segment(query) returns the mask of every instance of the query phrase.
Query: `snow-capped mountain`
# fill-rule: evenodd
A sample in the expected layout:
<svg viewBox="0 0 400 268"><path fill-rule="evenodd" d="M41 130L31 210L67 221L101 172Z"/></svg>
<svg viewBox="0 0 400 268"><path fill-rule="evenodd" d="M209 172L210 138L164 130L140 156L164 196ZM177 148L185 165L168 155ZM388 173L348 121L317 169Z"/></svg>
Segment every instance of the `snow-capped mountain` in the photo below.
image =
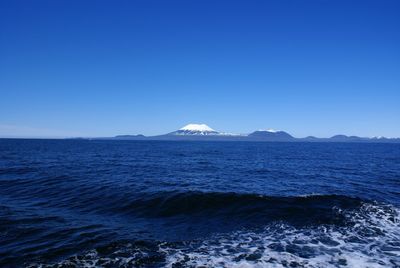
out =
<svg viewBox="0 0 400 268"><path fill-rule="evenodd" d="M189 124L185 126L176 131L169 133L169 135L219 135L221 134L217 131L211 128L205 124Z"/></svg>

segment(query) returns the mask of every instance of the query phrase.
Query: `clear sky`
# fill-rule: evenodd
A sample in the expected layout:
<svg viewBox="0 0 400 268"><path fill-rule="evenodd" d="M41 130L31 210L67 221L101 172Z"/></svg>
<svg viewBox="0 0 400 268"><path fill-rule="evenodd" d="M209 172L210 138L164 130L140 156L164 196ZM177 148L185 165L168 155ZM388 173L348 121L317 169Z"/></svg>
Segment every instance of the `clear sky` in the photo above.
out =
<svg viewBox="0 0 400 268"><path fill-rule="evenodd" d="M326 137L336 134L400 137L400 1L375 0L301 0L242 1L196 0L169 1L137 0L122 1L80 0L19 1L5 0L0 3L0 136L62 137L67 136L107 136L121 134L161 134L175 130L189 123L205 123L216 130L239 133L268 128L284 130L297 137L311 135Z"/></svg>

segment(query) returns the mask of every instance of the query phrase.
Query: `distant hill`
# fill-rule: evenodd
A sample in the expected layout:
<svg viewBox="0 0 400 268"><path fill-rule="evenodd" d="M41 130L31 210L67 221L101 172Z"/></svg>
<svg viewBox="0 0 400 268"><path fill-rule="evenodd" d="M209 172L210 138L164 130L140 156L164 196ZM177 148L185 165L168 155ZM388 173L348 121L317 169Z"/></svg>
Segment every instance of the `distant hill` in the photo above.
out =
<svg viewBox="0 0 400 268"><path fill-rule="evenodd" d="M113 138L115 139L146 139L146 137L144 135L140 134L136 135L118 135Z"/></svg>
<svg viewBox="0 0 400 268"><path fill-rule="evenodd" d="M251 133L247 136L249 139L256 140L275 141L294 141L295 139L294 137L287 133L283 131L267 130L259 130Z"/></svg>
<svg viewBox="0 0 400 268"><path fill-rule="evenodd" d="M341 142L358 141L367 141L371 139L369 138L364 138L356 136L337 135L336 135L330 138L331 141Z"/></svg>

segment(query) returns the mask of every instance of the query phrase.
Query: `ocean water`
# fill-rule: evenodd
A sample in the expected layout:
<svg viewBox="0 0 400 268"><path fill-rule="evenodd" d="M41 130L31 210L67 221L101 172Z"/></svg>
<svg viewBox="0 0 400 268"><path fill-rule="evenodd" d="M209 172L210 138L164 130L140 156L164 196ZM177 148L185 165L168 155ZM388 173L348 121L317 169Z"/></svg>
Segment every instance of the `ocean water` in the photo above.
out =
<svg viewBox="0 0 400 268"><path fill-rule="evenodd" d="M21 140L1 139L0 144L0 267L256 267L400 267L400 144L318 143L206 142L55 140Z"/></svg>

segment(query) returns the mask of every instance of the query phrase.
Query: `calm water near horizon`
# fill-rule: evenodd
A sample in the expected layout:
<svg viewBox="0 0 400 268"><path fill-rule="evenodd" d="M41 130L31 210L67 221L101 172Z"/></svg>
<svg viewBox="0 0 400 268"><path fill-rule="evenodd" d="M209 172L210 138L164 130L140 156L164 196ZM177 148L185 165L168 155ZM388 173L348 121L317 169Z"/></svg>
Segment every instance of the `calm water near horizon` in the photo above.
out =
<svg viewBox="0 0 400 268"><path fill-rule="evenodd" d="M0 139L0 267L199 267L400 267L400 144L224 142L116 141L84 140L34 140Z"/></svg>

